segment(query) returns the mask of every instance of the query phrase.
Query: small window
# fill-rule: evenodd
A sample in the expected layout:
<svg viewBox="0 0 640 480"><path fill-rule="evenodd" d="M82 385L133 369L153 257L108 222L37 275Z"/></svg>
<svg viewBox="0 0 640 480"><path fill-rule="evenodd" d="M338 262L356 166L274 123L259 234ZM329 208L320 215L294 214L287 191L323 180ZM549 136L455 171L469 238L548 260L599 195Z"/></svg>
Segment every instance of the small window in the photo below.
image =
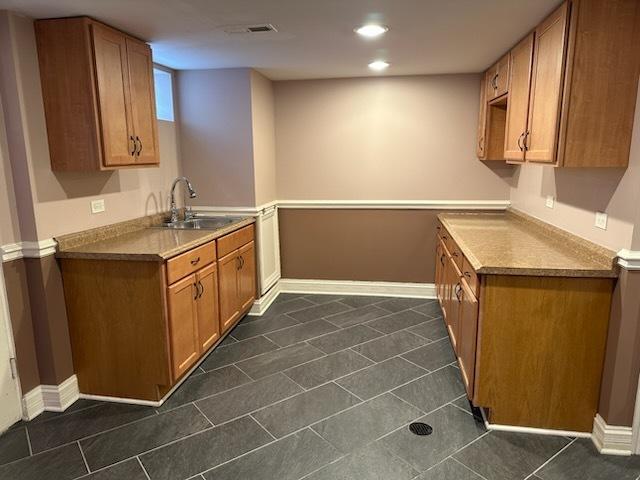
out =
<svg viewBox="0 0 640 480"><path fill-rule="evenodd" d="M172 77L171 73L154 67L154 78L156 102L156 115L159 120L174 121L173 95L172 82Z"/></svg>

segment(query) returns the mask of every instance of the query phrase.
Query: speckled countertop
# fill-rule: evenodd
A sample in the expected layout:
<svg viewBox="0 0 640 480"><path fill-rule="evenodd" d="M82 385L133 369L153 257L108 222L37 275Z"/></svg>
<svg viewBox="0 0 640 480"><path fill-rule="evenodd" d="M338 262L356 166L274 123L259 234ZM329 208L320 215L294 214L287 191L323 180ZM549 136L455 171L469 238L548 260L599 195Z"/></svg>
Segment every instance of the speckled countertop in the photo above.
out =
<svg viewBox="0 0 640 480"><path fill-rule="evenodd" d="M445 213L438 216L440 220L476 272L480 274L493 274L582 277L616 277L615 253L515 210L510 210L504 213Z"/></svg>
<svg viewBox="0 0 640 480"><path fill-rule="evenodd" d="M76 239L79 234L74 234L73 241L67 240L65 246L65 238L61 239L59 249L56 255L59 258L74 258L78 259L163 261L245 226L255 222L254 217L247 217L215 230L196 229L186 230L150 227L140 228L104 238L100 238L99 232L94 234L98 240L86 243L81 242Z"/></svg>

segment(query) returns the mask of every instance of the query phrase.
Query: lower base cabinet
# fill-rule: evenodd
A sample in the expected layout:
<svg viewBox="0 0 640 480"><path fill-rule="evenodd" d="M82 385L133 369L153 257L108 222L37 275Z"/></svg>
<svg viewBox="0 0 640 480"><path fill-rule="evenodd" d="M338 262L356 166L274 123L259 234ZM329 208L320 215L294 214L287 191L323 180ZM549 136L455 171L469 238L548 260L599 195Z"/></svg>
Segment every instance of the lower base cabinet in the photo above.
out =
<svg viewBox="0 0 640 480"><path fill-rule="evenodd" d="M478 275L472 268L443 225L439 225L436 253L436 291L469 398L475 406L483 408L491 424L580 432L591 432L594 418L597 411L614 279L608 278L501 275Z"/></svg>
<svg viewBox="0 0 640 480"><path fill-rule="evenodd" d="M75 371L81 393L99 396L156 401L161 400L186 373L215 346L252 306L256 296L255 235L254 226L250 225L170 259L164 263L150 261L62 258L61 264Z"/></svg>

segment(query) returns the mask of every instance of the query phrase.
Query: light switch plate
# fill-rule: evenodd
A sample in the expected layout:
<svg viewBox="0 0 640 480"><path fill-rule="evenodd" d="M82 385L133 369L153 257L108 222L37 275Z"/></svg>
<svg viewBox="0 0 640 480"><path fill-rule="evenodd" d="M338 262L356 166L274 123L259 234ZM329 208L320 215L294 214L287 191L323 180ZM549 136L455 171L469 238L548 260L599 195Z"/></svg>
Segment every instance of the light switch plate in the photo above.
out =
<svg viewBox="0 0 640 480"><path fill-rule="evenodd" d="M105 203L104 199L100 199L96 200L92 200L91 203L91 210L92 214L95 214L100 213L105 211Z"/></svg>
<svg viewBox="0 0 640 480"><path fill-rule="evenodd" d="M606 213L602 212L596 212L595 217L595 225L596 227L601 229L606 230L607 226L608 215Z"/></svg>
<svg viewBox="0 0 640 480"><path fill-rule="evenodd" d="M553 210L554 206L555 200L553 196L552 195L548 195L546 198L545 206Z"/></svg>

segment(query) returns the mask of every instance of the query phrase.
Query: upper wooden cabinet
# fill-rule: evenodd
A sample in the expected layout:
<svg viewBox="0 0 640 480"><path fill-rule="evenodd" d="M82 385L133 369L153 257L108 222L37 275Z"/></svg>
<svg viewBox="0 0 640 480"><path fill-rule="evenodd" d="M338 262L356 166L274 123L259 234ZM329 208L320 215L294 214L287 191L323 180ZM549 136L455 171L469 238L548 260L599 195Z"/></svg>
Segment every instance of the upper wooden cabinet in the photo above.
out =
<svg viewBox="0 0 640 480"><path fill-rule="evenodd" d="M159 160L152 57L150 48L146 43L86 17L39 20L35 23L40 71L52 169L58 171L85 171L108 170L125 167L152 166L159 164Z"/></svg>
<svg viewBox="0 0 640 480"><path fill-rule="evenodd" d="M512 162L529 161L563 167L626 167L628 163L640 70L640 4L635 0L570 0L565 2L510 52L510 68L506 99L507 109L504 140L504 158ZM479 126L479 139L484 138L486 158L487 126L482 130Z"/></svg>
<svg viewBox="0 0 640 480"><path fill-rule="evenodd" d="M487 102L506 94L508 90L509 74L509 55L508 53L485 72L486 94Z"/></svg>

